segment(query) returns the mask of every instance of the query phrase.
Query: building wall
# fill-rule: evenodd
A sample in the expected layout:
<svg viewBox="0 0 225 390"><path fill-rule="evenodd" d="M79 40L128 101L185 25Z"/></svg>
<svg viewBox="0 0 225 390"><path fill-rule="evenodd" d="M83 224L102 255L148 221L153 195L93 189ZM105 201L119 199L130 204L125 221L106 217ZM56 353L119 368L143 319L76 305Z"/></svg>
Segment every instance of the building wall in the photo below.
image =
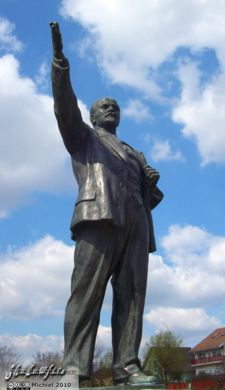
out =
<svg viewBox="0 0 225 390"><path fill-rule="evenodd" d="M196 375L205 374L215 375L222 374L225 372L224 367L223 365L209 365L211 366L197 367L195 368L196 374Z"/></svg>

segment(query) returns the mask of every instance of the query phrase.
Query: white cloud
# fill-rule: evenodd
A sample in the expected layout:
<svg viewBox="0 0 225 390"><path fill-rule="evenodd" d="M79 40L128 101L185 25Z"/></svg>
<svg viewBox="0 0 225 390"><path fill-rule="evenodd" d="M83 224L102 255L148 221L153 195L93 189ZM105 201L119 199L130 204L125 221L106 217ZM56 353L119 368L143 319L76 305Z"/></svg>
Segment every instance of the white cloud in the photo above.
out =
<svg viewBox="0 0 225 390"><path fill-rule="evenodd" d="M64 315L65 306L70 293L70 281L73 264L73 246L68 246L62 242L57 240L47 235L46 237L35 243L23 248L5 254L1 256L0 269L1 274L5 275L0 284L0 313L2 317L9 318L29 319L49 316L51 317Z"/></svg>
<svg viewBox="0 0 225 390"><path fill-rule="evenodd" d="M112 347L112 340L111 327L110 327L99 325L98 329L96 342L100 344L101 345L103 345L106 350L111 349Z"/></svg>
<svg viewBox="0 0 225 390"><path fill-rule="evenodd" d="M0 216L5 217L11 209L20 204L26 201L30 194L35 191L44 192L59 192L69 190L74 182L71 178L72 176L68 155L65 149L60 135L57 126L53 111L53 101L51 97L44 94L38 93L37 87L32 79L23 77L20 74L19 63L13 55L6 55L0 58L0 82L1 86L0 95L0 112L1 120L0 135L1 139L0 148L0 179L1 183L0 204ZM88 113L84 104L79 102L84 119L88 121Z"/></svg>
<svg viewBox="0 0 225 390"><path fill-rule="evenodd" d="M174 121L183 125L181 130L184 136L193 140L196 144L202 160L203 165L211 163L225 163L225 112L224 108L225 94L225 70L205 86L201 86L200 81L201 75L196 64L190 62L180 66L179 71L179 76L182 86L182 90L181 97L173 111L173 117Z"/></svg>
<svg viewBox="0 0 225 390"><path fill-rule="evenodd" d="M48 81L50 81L49 71L49 67L47 63L48 62L44 62L46 61L42 62L39 68L38 73L35 78L35 81L38 86L42 87L46 87L48 85Z"/></svg>
<svg viewBox="0 0 225 390"><path fill-rule="evenodd" d="M215 236L196 226L187 225L183 227L175 225L170 227L168 234L162 238L162 246L165 251L165 259L158 255L150 255L149 269L148 296L147 302L155 306L194 307L218 305L223 302L225 294L225 237ZM212 286L218 286L213 289Z"/></svg>
<svg viewBox="0 0 225 390"><path fill-rule="evenodd" d="M182 337L198 334L202 338L213 328L219 326L225 319L218 308L224 303L225 289L225 237L215 236L197 226L182 226L175 225L170 228L168 233L162 240L162 245L165 251L165 258L155 254L150 255L146 307L147 313L146 320L156 329L166 327L176 332L179 331ZM69 246L48 236L21 249L14 249L1 256L0 273L5 276L0 285L0 314L3 319L30 319L64 316L65 306L70 293L70 279L73 266L73 246ZM98 341L108 349L111 345L111 331L109 327L99 326ZM111 312L111 293L109 289L102 310L108 310L109 302ZM213 310L214 315L207 313Z"/></svg>
<svg viewBox="0 0 225 390"><path fill-rule="evenodd" d="M59 336L53 335L42 336L35 334L28 334L24 336L19 336L6 334L4 335L0 335L0 345L12 346L18 350L22 355L22 359L23 365L30 364L32 361L34 355L38 352L45 352L49 351L54 352L58 352L62 351L64 347L64 343L63 336Z"/></svg>
<svg viewBox="0 0 225 390"><path fill-rule="evenodd" d="M205 230L197 226L187 225L183 227L179 225L172 225L169 229L168 234L162 238L161 243L162 246L165 250L167 255L171 260L174 264L186 268L192 265L200 265L201 258L205 259L213 243L216 239L213 235L209 233Z"/></svg>
<svg viewBox="0 0 225 390"><path fill-rule="evenodd" d="M212 272L217 272L218 274L222 272L223 274L225 271L225 239L218 239L210 248L210 249L207 260L207 264L209 268L209 270L212 270Z"/></svg>
<svg viewBox="0 0 225 390"><path fill-rule="evenodd" d="M168 234L161 239L161 244L165 251L167 256L174 265L186 269L193 267L197 268L198 267L204 269L205 266L210 267L210 273L212 270L215 274L222 275L225 271L225 236L216 236L197 226L187 225L182 227L178 225L172 225L169 229Z"/></svg>
<svg viewBox="0 0 225 390"><path fill-rule="evenodd" d="M70 286L74 260L74 245L70 246L49 236L47 236L38 241L21 248L10 249L5 253L0 256L0 273L5 276L0 283L0 318L25 319L33 319L51 317L63 317L64 315L66 304L70 294ZM98 340L108 348L111 343L111 330L109 327L100 325L98 333ZM111 303L112 299L110 285L108 285L105 301L109 303L104 305L103 309L107 310L109 305L111 311Z"/></svg>
<svg viewBox="0 0 225 390"><path fill-rule="evenodd" d="M151 158L155 161L160 161L177 160L182 161L183 159L183 157L180 151L178 150L175 152L172 151L171 145L169 140L164 140L166 141L156 141L153 146L150 153L151 154Z"/></svg>
<svg viewBox="0 0 225 390"><path fill-rule="evenodd" d="M95 42L96 54L100 65L113 82L125 83L156 95L159 91L154 83L154 69L171 57L179 47L189 47L195 51L207 47L215 48L222 62L224 56L224 45L225 31L223 27L225 20L225 4L221 2L195 0L179 2L172 0L164 2L140 0L138 3L134 0L124 0L121 4L120 0L115 0L110 6L102 0L63 0L61 4L61 12L66 17L70 17L81 24L87 30L89 37Z"/></svg>
<svg viewBox="0 0 225 390"><path fill-rule="evenodd" d="M224 304L225 290L225 236L216 236L197 226L188 225L184 226L175 225L170 227L168 234L162 238L161 244L165 251L164 258L159 255L150 255L149 262L148 285L146 301L146 320L157 330L168 328L175 332L178 332L186 340L197 342L209 332L224 323L225 319L222 308Z"/></svg>
<svg viewBox="0 0 225 390"><path fill-rule="evenodd" d="M0 50L3 50L8 52L10 51L14 51L16 52L21 50L22 48L22 44L14 34L15 27L16 26L7 19L2 17L0 17Z"/></svg>
<svg viewBox="0 0 225 390"><path fill-rule="evenodd" d="M140 122L146 120L151 120L152 118L152 116L148 107L148 106L143 103L139 100L135 99L131 100L130 99L126 107L124 107L122 111L122 115L132 118L138 122Z"/></svg>
<svg viewBox="0 0 225 390"><path fill-rule="evenodd" d="M120 1L116 0L110 5L103 0L61 0L61 13L66 17L71 17L74 21L78 22L86 29L87 35L84 39L83 51L89 52L94 50L99 67L107 76L112 83L126 84L139 90L155 99L162 99L163 77L170 81L174 78L174 73L171 73L171 62L175 68L184 54L178 51L179 48L189 48L193 55L204 53L204 49L213 49L221 70L221 75L206 84L202 90L199 86L200 71L192 63L187 66L181 66L178 77L182 84L182 94L173 111L173 118L175 122L182 124L182 134L186 137L191 138L196 144L203 163L225 163L225 130L224 126L225 116L224 112L225 88L225 3L221 1L203 0L178 1L174 0L163 1L129 0ZM160 159L165 152L166 144L161 147L157 146L156 157ZM170 68L160 66L170 62ZM162 81L159 88L158 80ZM171 157L170 150L166 153ZM176 157L180 158L179 151ZM173 106L175 100L171 99Z"/></svg>
<svg viewBox="0 0 225 390"><path fill-rule="evenodd" d="M209 316L204 310L199 308L190 309L167 307L159 307L159 308L152 310L147 314L145 316L146 320L151 324L154 325L156 331L166 330L168 329L178 334L201 333L206 334L210 332L216 328L221 326L220 322L217 318L213 316Z"/></svg>
<svg viewBox="0 0 225 390"><path fill-rule="evenodd" d="M150 256L148 280L148 287L146 303L146 309L148 309L149 305L154 307L161 306L186 307L209 307L219 305L224 301L225 291L224 282L225 284L225 274L213 271L207 263L207 257L205 260L204 256L199 258L199 262L194 263L193 259L188 256L187 254L185 267L172 264L168 265L160 256L152 255ZM212 288L212 286L217 286L217 288Z"/></svg>
<svg viewBox="0 0 225 390"><path fill-rule="evenodd" d="M12 346L18 350L22 356L22 361L23 365L29 364L33 361L33 356L38 352L47 352L49 351L54 352L58 352L63 351L64 347L64 335L40 335L31 333L23 336L14 335L8 334L4 334L0 335L0 345ZM105 350L111 349L111 328L105 326L99 325L97 337L97 343L104 347Z"/></svg>
<svg viewBox="0 0 225 390"><path fill-rule="evenodd" d="M78 100L78 104L82 114L82 117L85 122L86 123L90 126L92 127L92 125L90 119L90 114L88 109L84 102L82 102L79 98Z"/></svg>
<svg viewBox="0 0 225 390"><path fill-rule="evenodd" d="M224 301L225 291L225 238L215 236L196 226L172 226L167 235L161 240L165 251L165 259L158 255L150 255L148 282L148 288L146 300L146 309L155 310L159 307L168 307L188 309L194 309L215 307ZM6 276L0 285L0 313L2 317L7 318L28 319L46 317L63 316L70 289L70 279L73 266L73 246L69 246L48 236L21 249L14 249L1 256L0 272ZM104 344L110 345L111 339L109 328L102 327L99 331ZM110 287L104 303L103 310L111 309L111 290Z"/></svg>

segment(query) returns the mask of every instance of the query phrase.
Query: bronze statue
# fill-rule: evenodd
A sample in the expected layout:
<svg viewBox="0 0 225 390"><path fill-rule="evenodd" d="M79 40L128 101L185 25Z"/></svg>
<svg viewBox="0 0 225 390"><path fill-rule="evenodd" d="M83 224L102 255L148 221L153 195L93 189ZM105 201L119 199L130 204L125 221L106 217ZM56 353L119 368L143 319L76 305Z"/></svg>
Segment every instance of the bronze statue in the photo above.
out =
<svg viewBox="0 0 225 390"><path fill-rule="evenodd" d="M151 379L142 373L138 354L142 331L142 325L148 266L148 252L156 251L151 212L164 196L156 185L160 174L148 165L143 155L116 137L116 130L120 121L120 108L113 98L103 98L93 104L90 115L93 128L89 127L83 120L70 82L69 63L64 55L61 34L57 22L51 22L53 44L52 85L54 101L54 110L65 147L71 156L73 170L79 189L71 224L72 237L76 242L74 261L75 265L72 276L71 294L66 308L64 330L65 341L64 364L66 369L78 367L80 380L90 376L101 307L107 283L111 277L113 292L112 327L113 361L113 376L115 384L150 384Z"/></svg>

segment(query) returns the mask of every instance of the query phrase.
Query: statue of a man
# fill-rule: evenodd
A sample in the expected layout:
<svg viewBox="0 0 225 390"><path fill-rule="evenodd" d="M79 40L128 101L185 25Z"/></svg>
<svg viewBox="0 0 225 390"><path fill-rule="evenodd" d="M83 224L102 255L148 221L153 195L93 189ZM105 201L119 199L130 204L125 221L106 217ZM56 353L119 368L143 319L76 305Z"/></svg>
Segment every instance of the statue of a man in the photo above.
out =
<svg viewBox="0 0 225 390"><path fill-rule="evenodd" d="M116 130L120 121L120 108L113 98L104 98L95 102L91 109L90 116L93 128L89 127L83 120L71 85L68 60L64 57L61 34L57 22L51 22L53 45L52 83L54 102L54 109L60 131L66 148L71 156L73 170L79 189L71 224L72 237L76 242L74 261L75 265L72 276L71 294L66 308L64 330L65 343L64 364L66 369L78 368L80 380L90 376L101 307L107 284L111 277L113 292L112 327L113 361L113 376L115 384L149 384L150 378L143 374L138 356L142 333L142 325L148 267L148 253L155 251L155 244L151 211L161 200L163 195L156 185L160 174L148 165L143 155L116 137Z"/></svg>

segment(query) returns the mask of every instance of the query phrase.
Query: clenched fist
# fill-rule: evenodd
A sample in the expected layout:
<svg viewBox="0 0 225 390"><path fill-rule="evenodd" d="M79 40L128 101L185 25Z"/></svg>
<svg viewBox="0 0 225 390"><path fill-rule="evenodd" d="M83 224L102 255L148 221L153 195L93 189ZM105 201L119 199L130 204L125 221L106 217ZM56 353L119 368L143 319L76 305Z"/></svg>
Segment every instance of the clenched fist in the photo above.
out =
<svg viewBox="0 0 225 390"><path fill-rule="evenodd" d="M49 23L50 27L51 27L52 35L53 53L54 57L59 58L59 59L64 57L62 49L63 49L62 37L61 34L58 23L54 21L53 21Z"/></svg>

